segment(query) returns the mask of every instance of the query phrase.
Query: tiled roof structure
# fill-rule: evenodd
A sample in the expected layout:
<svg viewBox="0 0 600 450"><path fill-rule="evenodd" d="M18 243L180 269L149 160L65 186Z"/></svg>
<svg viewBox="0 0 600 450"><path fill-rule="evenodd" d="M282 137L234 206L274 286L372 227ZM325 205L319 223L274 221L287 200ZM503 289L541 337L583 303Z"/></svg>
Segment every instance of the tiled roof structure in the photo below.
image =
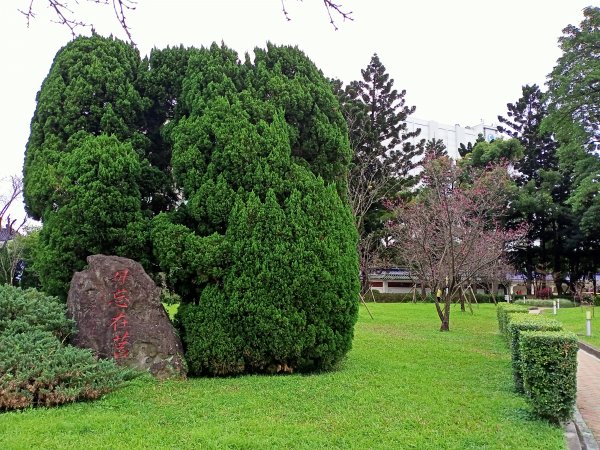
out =
<svg viewBox="0 0 600 450"><path fill-rule="evenodd" d="M377 270L369 274L370 279L391 280L412 281L409 271L405 269L399 268L392 268L388 269Z"/></svg>

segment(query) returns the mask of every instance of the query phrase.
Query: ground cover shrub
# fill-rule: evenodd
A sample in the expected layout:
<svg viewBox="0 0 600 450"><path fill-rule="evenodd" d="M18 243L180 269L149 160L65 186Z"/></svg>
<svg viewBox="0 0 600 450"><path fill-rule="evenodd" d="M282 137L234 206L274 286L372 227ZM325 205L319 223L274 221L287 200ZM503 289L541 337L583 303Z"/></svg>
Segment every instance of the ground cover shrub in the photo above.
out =
<svg viewBox="0 0 600 450"><path fill-rule="evenodd" d="M528 313L528 309L522 306L508 303L498 303L496 310L497 314L498 327L500 332L508 339L507 332L507 327L509 319L509 314L517 314Z"/></svg>
<svg viewBox="0 0 600 450"><path fill-rule="evenodd" d="M537 315L532 315L516 314L512 313L507 327L511 351L512 365L515 388L517 392L523 393L523 380L520 353L520 336L523 331L562 331L562 325L558 321Z"/></svg>
<svg viewBox="0 0 600 450"><path fill-rule="evenodd" d="M556 301L560 302L560 308L571 308L576 306L574 302L571 300L563 298L549 299L543 299L537 298L535 299L521 299L514 302L516 304L528 306L543 307L552 308L555 300Z"/></svg>
<svg viewBox="0 0 600 450"><path fill-rule="evenodd" d="M66 305L55 297L48 296L35 289L22 289L7 285L0 285L0 334L13 334L36 330L49 332L59 339L63 340L74 331L74 322L66 318Z"/></svg>
<svg viewBox="0 0 600 450"><path fill-rule="evenodd" d="M123 384L126 379L134 376L134 372L125 370L119 367L112 361L95 359L90 350L80 349L64 344L65 340L74 329L74 323L66 318L66 305L55 297L50 297L33 289L26 290L6 285L0 287L0 410L19 409L34 406L53 406L74 401L97 398Z"/></svg>
<svg viewBox="0 0 600 450"><path fill-rule="evenodd" d="M577 362L578 340L575 334L569 332L521 331L520 336L519 348L524 392L535 414L554 423L558 423L569 420L572 415L576 399L577 387Z"/></svg>

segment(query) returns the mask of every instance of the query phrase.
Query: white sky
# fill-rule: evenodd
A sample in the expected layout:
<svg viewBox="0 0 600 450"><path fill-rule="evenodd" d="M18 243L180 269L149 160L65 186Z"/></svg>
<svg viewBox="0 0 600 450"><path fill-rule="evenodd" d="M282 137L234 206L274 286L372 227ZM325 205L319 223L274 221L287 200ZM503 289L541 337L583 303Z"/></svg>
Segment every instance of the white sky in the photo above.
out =
<svg viewBox="0 0 600 450"><path fill-rule="evenodd" d="M163 48L168 45L203 46L222 41L241 55L257 46L264 47L266 42L298 45L328 77L335 77L347 82L358 79L375 51L399 89L406 89L407 104L417 106L415 117L451 124L472 125L480 122L495 123L498 114L505 115L507 103L516 101L520 97L522 85L536 83L542 86L560 54L556 41L565 25L581 23L583 9L595 0L422 0L414 1L390 0L339 0L355 19L351 23L337 18L338 32L331 26L321 0L286 0L286 7L292 20L287 23L278 0L139 0L137 10L130 12L128 17L134 38L143 57L154 47ZM50 22L53 18L44 0L36 0L38 17L27 27L26 20L16 9L28 7L30 0L0 0L0 38L2 54L0 93L0 123L2 134L0 149L0 178L20 173L36 95L57 51L71 39L68 28ZM94 7L86 20L93 21L98 33L125 37L109 7ZM17 205L12 215L19 214Z"/></svg>

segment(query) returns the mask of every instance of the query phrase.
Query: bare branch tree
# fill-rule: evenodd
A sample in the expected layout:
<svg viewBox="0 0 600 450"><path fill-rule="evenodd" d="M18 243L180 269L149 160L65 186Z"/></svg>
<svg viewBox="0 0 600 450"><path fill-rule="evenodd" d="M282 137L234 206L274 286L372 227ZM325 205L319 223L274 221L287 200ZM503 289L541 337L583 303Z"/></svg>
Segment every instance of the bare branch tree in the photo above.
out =
<svg viewBox="0 0 600 450"><path fill-rule="evenodd" d="M336 15L344 20L349 20L353 22L352 11L345 11L343 5L340 3L336 3L330 0L323 0L323 4L327 12L329 19L330 23L333 27L335 31L339 30L333 17ZM291 21L291 18L286 8L285 4L285 0L281 0L282 10L285 17L287 21Z"/></svg>
<svg viewBox="0 0 600 450"><path fill-rule="evenodd" d="M492 166L479 173L466 173L447 157L426 160L422 176L424 188L419 197L410 203L399 202L393 206L395 218L389 225L401 263L409 268L415 279L425 281L432 292L436 293L441 291L442 295L436 296L435 305L441 324L441 331L449 331L451 303L473 284L489 275L512 247L523 238L526 232L524 228L509 230L500 227L498 220L506 206L508 177L506 166Z"/></svg>
<svg viewBox="0 0 600 450"><path fill-rule="evenodd" d="M19 198L23 191L23 182L22 178L15 176L9 176L8 181L10 186L7 194L0 194L0 224L1 226L1 221L15 201Z"/></svg>
<svg viewBox="0 0 600 450"><path fill-rule="evenodd" d="M74 38L80 28L93 28L94 24L83 19L79 10L80 0L40 0L44 3L54 12L55 18L55 22L68 28ZM112 5L115 17L131 43L134 44L130 27L127 18L128 14L137 8L138 0L85 0L88 3L106 6ZM354 20L352 16L352 11L346 11L341 3L337 3L331 0L323 0L323 4L327 12L331 24L337 32L338 28L334 17L340 17L344 20ZM17 10L26 17L27 25L29 27L31 20L36 18L37 12L37 5L41 2L36 2L36 0L29 0L29 4L27 8ZM281 0L282 10L285 17L288 21L292 20L285 6L285 0Z"/></svg>
<svg viewBox="0 0 600 450"><path fill-rule="evenodd" d="M15 176L8 177L8 189L7 193L0 195L0 231L3 238L0 242L0 282L4 283L13 284L18 269L23 257L23 247L20 242L16 242L16 239L19 235L19 230L26 224L26 218L16 227L17 219L11 219L10 215L7 215L10 209L22 194L23 188L22 178Z"/></svg>
<svg viewBox="0 0 600 450"><path fill-rule="evenodd" d="M56 23L66 26L70 31L74 38L78 29L83 28L93 27L93 23L83 20L77 8L80 2L76 0L43 0L54 13L56 18ZM128 12L135 10L137 6L137 0L85 0L89 3L100 5L112 5L116 19L126 34L128 39L133 43L131 31L127 21L127 16ZM27 9L18 9L26 18L28 28L31 20L36 18L37 5L36 0L30 0L29 5Z"/></svg>

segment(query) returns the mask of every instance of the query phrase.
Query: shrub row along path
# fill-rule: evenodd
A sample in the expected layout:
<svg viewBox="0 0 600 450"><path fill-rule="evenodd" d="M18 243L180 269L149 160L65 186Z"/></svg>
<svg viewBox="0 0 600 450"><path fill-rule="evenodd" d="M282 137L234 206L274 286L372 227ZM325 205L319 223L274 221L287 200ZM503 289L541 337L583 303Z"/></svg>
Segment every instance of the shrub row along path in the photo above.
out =
<svg viewBox="0 0 600 450"><path fill-rule="evenodd" d="M577 406L583 418L593 434L597 441L600 441L600 359L584 350L578 351L577 388Z"/></svg>

